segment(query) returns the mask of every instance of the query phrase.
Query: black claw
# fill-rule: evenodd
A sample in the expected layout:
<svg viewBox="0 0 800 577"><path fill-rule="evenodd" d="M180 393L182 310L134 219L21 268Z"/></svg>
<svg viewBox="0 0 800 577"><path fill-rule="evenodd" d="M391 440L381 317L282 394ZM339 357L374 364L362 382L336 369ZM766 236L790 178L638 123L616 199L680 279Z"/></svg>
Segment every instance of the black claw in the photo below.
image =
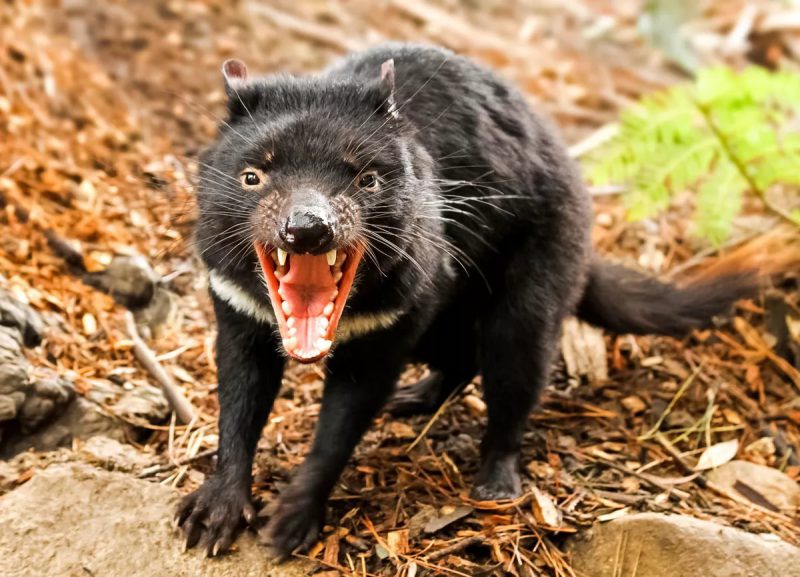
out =
<svg viewBox="0 0 800 577"><path fill-rule="evenodd" d="M211 479L194 493L184 498L179 507L176 519L178 526L182 526L185 537L184 550L194 547L201 542L206 557L215 557L227 550L233 541L236 531L242 524L243 517L255 518L254 511L247 488L227 486Z"/></svg>

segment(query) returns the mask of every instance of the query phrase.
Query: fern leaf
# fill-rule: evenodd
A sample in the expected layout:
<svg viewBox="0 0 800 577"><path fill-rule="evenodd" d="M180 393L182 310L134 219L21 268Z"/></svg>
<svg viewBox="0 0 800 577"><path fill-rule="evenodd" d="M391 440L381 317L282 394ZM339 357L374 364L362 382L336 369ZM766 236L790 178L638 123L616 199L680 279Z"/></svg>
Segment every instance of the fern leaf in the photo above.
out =
<svg viewBox="0 0 800 577"><path fill-rule="evenodd" d="M729 236L734 218L741 208L742 196L748 185L746 181L733 164L726 162L719 165L703 182L698 188L694 223L698 233L709 240L713 245L719 245Z"/></svg>

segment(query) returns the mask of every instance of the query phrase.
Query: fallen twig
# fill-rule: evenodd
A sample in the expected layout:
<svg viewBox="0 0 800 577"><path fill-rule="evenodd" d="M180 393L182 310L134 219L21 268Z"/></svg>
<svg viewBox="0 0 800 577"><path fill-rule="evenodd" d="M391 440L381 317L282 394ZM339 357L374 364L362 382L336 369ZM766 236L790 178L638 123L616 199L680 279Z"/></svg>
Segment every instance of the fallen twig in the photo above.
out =
<svg viewBox="0 0 800 577"><path fill-rule="evenodd" d="M155 354L148 346L140 336L132 313L126 310L125 315L126 328L133 343L134 354L147 371L157 380L170 406L174 410L179 421L183 424L188 424L196 420L196 412L169 375L158 361Z"/></svg>
<svg viewBox="0 0 800 577"><path fill-rule="evenodd" d="M478 536L469 537L432 553L426 556L425 561L432 562L452 554L460 552L472 546L482 544L485 542L486 538L481 535L476 535Z"/></svg>
<svg viewBox="0 0 800 577"><path fill-rule="evenodd" d="M157 465L146 468L139 473L138 478L148 478L164 472L169 471L177 467L192 463L205 458L214 456L218 449L209 449L198 453L196 455L161 465Z"/></svg>

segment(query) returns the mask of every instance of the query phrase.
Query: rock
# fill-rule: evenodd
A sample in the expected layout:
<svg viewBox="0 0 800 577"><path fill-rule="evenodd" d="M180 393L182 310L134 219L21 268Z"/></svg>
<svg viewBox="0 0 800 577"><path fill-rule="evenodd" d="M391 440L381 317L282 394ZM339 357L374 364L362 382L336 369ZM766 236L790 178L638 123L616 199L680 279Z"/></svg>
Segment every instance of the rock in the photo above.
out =
<svg viewBox="0 0 800 577"><path fill-rule="evenodd" d="M130 445L122 443L114 439L100 435L96 435L87 440L80 449L81 456L89 462L105 469L127 472L138 471L150 464L150 459Z"/></svg>
<svg viewBox="0 0 800 577"><path fill-rule="evenodd" d="M738 491L737 482L742 483L753 489L786 514L793 518L800 509L800 485L789 476L773 468L740 460L733 460L709 472L708 479L726 489L739 492L749 499L747 491Z"/></svg>
<svg viewBox="0 0 800 577"><path fill-rule="evenodd" d="M86 398L94 402L108 407L113 414L124 418L138 418L156 423L165 421L169 417L170 409L161 389L143 382L136 382L131 389L127 390L109 381L97 379L93 381L91 389L85 394Z"/></svg>
<svg viewBox="0 0 800 577"><path fill-rule="evenodd" d="M12 328L18 331L22 337L22 343L27 347L39 346L41 340L43 325L41 317L32 309L28 306L16 300L5 289L0 289L0 325Z"/></svg>
<svg viewBox="0 0 800 577"><path fill-rule="evenodd" d="M589 530L571 539L567 546L575 572L594 577L613 577L633 575L640 577L800 577L800 549L769 535L758 535L686 516L643 513L619 518L609 522L596 524Z"/></svg>
<svg viewBox="0 0 800 577"><path fill-rule="evenodd" d="M21 347L22 337L17 329L0 325L0 395L8 395L15 392L23 391L29 386L28 374L29 364L22 351Z"/></svg>
<svg viewBox="0 0 800 577"><path fill-rule="evenodd" d="M16 417L18 404L14 397L7 395L0 395L0 422L12 420Z"/></svg>
<svg viewBox="0 0 800 577"><path fill-rule="evenodd" d="M170 413L170 407L161 389L145 384L137 384L134 389L125 392L111 408L114 414L124 417L138 417L156 423L165 421Z"/></svg>
<svg viewBox="0 0 800 577"><path fill-rule="evenodd" d="M75 395L74 384L53 374L50 376L45 376L37 379L28 390L28 395L23 404L20 411L19 419L23 432L27 433L35 430L42 424L50 419L73 399Z"/></svg>
<svg viewBox="0 0 800 577"><path fill-rule="evenodd" d="M154 575L169 575L173 577L298 577L310 574L313 564L298 560L276 565L268 561L266 552L249 532L239 536L235 545L236 551L215 559L206 559L200 551L193 550L183 553L181 540L172 527L172 518L179 495L176 490L118 473L103 471L84 464L52 465L36 474L32 480L4 496L0 510L0 575L7 577L30 577L58 575L92 575L96 577L150 577Z"/></svg>
<svg viewBox="0 0 800 577"><path fill-rule="evenodd" d="M114 257L106 270L90 273L86 280L94 286L108 293L118 302L127 308L134 309L146 306L151 300L160 277L152 268L145 258L139 255L121 255Z"/></svg>
<svg viewBox="0 0 800 577"><path fill-rule="evenodd" d="M159 338L168 328L179 326L180 320L180 312L177 295L165 288L157 286L151 300L146 306L135 310L134 315L137 324L144 338Z"/></svg>
<svg viewBox="0 0 800 577"><path fill-rule="evenodd" d="M38 451L51 451L57 448L71 445L73 439L88 439L96 435L101 435L119 440L123 440L132 433L130 425L108 414L98 405L82 397L76 397L59 417L50 423L31 434L25 435L15 435L7 440L0 452L0 458L6 458L31 449Z"/></svg>

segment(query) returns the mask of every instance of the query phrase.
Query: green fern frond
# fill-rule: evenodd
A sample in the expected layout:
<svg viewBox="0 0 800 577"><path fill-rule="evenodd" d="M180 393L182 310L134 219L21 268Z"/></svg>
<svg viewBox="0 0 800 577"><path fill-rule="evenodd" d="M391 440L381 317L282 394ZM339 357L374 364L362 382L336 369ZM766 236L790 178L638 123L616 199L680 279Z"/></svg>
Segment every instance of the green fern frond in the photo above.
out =
<svg viewBox="0 0 800 577"><path fill-rule="evenodd" d="M601 151L588 159L588 178L595 184L627 184L630 189L623 198L631 219L649 217L667 208L675 194L684 190L696 191L694 231L714 243L723 242L730 232L733 220L741 209L744 193L750 193L763 200L769 209L776 208L766 200L768 189L774 185L800 186L800 76L786 72L775 73L755 67L738 73L726 68L702 70L693 84L679 86L649 95L621 114L618 135ZM794 211L777 209L782 217L794 221Z"/></svg>

